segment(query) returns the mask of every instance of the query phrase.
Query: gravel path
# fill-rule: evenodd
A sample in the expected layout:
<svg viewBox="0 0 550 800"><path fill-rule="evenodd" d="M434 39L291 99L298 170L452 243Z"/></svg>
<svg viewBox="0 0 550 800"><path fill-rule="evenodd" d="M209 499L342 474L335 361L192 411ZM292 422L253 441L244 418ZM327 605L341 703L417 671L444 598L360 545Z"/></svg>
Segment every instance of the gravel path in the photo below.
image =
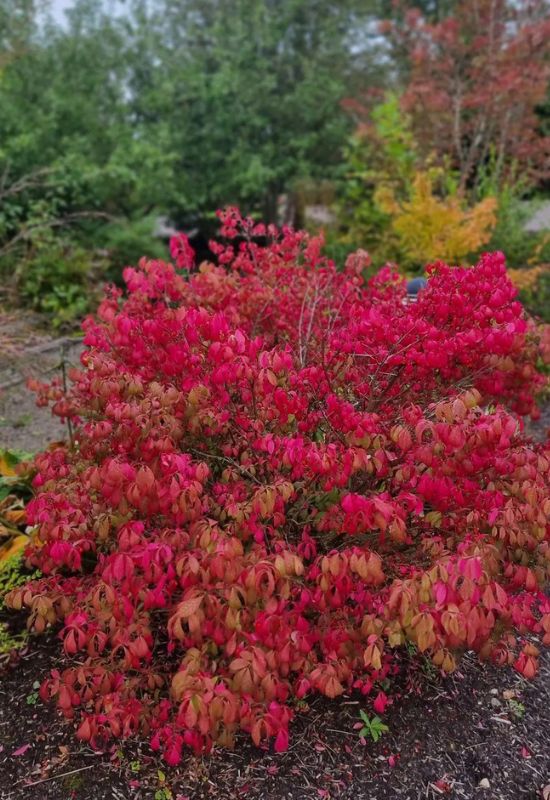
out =
<svg viewBox="0 0 550 800"><path fill-rule="evenodd" d="M48 332L36 327L36 321L31 317L2 315L0 319L0 447L17 449L32 453L44 449L49 442L66 438L66 426L46 408L36 407L35 396L26 386L27 378L32 377L48 382L60 372L63 361L68 366L78 364L82 346L79 339L67 337L53 337Z"/></svg>

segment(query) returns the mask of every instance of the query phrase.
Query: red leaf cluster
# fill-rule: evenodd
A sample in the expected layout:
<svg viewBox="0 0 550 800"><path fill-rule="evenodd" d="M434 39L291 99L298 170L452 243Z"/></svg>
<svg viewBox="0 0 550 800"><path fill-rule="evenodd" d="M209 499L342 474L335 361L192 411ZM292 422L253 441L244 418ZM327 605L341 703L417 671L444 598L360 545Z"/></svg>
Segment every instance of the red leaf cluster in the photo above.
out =
<svg viewBox="0 0 550 800"><path fill-rule="evenodd" d="M293 700L316 690L331 698L354 688L371 697L374 709L381 713L389 701L384 689L403 661L404 645L411 642L443 671L451 672L460 653L470 649L499 663L512 663L527 677L536 671L537 648L521 639L531 631L550 642L550 608L542 590L549 571L549 451L525 439L518 413L530 413L543 379L536 370L539 344L507 278L502 254L487 255L471 270L434 265L427 287L414 304L405 303L403 281L387 267L366 284L359 269L365 254L351 257L342 273L321 255L322 241L299 232L260 227L231 209L221 214L225 244L211 243L218 262L193 267L193 254L183 238L172 245L182 270L161 261L145 261L125 273L127 292L109 289L96 317L85 322L87 348L67 394L59 385L37 386L42 401L74 423L75 447L58 447L37 457L36 496L28 507L29 521L38 529L28 557L45 575L8 595L8 606L28 609L30 627L39 632L59 621L68 667L47 677L40 691L78 724L77 737L96 744L109 737L148 735L170 764L178 762L184 745L202 753L216 743L231 746L238 731L247 731L257 745L272 738L278 751L287 747Z"/></svg>

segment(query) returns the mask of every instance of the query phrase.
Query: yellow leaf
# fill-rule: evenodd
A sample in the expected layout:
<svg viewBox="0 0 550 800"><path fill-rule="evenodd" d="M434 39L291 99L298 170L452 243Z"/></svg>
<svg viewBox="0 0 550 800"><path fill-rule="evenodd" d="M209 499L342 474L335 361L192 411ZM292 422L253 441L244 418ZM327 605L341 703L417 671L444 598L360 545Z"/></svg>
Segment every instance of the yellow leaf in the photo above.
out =
<svg viewBox="0 0 550 800"><path fill-rule="evenodd" d="M16 525L18 525L24 522L26 514L25 509L12 509L7 511L4 515L6 520Z"/></svg>
<svg viewBox="0 0 550 800"><path fill-rule="evenodd" d="M27 546L29 539L26 535L23 534L16 536L3 544L0 548L0 566L11 557L18 554Z"/></svg>
<svg viewBox="0 0 550 800"><path fill-rule="evenodd" d="M6 453L0 453L0 475L7 477L12 477L17 475L13 467L8 463Z"/></svg>

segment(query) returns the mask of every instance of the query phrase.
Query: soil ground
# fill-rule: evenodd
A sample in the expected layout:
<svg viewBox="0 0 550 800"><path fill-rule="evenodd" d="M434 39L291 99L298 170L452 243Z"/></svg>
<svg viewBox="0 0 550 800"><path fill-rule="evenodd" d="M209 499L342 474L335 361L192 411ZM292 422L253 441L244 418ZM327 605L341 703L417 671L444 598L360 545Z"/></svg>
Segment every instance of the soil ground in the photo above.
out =
<svg viewBox="0 0 550 800"><path fill-rule="evenodd" d="M390 730L378 743L361 744L354 728L362 702L354 696L332 701L316 698L306 712L298 714L293 722L290 749L283 755L257 749L243 738L234 751L217 751L205 758L187 757L177 769L167 769L145 744L126 743L100 755L75 741L71 724L62 721L52 709L38 702L32 685L58 662L60 648L57 640L34 640L27 654L4 677L0 685L0 799L5 800L166 800L327 800L431 800L435 798L497 800L547 800L544 790L550 781L550 654L546 650L538 677L529 684L514 672L483 665L467 654L457 673L443 681L425 679L421 695L411 691L384 716Z"/></svg>
<svg viewBox="0 0 550 800"><path fill-rule="evenodd" d="M332 702L317 697L305 712L296 714L289 751L280 755L257 749L243 738L233 752L217 750L207 758L187 757L177 770L168 770L144 743L129 742L100 754L76 742L72 727L37 699L35 683L59 663L60 643L53 636L32 639L29 647L0 679L0 800L216 800L432 800L436 798L494 800L550 800L550 652L544 652L538 677L530 684L513 672L481 664L468 654L455 674L444 681L421 674L422 694L408 688L403 697L384 717L391 730L377 744L361 743L354 728L362 701L353 695ZM33 451L65 435L64 427L45 410L37 409L23 381L31 374L48 380L63 361L78 361L80 343L56 341L46 331L36 332L31 321L0 320L0 338L9 331L9 344L0 351L0 445ZM549 405L532 431L540 438L550 425Z"/></svg>

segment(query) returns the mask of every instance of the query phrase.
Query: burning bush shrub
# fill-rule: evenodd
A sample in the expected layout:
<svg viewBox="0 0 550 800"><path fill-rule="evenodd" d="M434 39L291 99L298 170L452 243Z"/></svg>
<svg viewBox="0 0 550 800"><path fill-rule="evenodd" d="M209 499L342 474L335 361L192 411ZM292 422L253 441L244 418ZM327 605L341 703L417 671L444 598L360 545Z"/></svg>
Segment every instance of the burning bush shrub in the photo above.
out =
<svg viewBox="0 0 550 800"><path fill-rule="evenodd" d="M178 763L184 745L200 753L215 743L231 745L238 730L248 732L257 745L274 737L276 750L286 749L293 700L317 691L331 698L354 688L367 696L380 714L389 700L383 688L395 675L409 642L444 672L452 671L461 652L469 650L533 676L538 652L526 635L533 631L550 643L550 608L542 590L549 571L548 522L550 511L548 450L525 439L518 414L534 412L534 394L544 383L535 366L539 345L507 278L502 254L487 255L470 271L436 263L416 304L404 303L404 283L389 267L365 284L361 276L369 256L361 251L350 256L342 273L321 255L321 240L290 230L265 229L229 210L222 215L225 244L211 243L218 264L204 263L194 272L193 253L184 237L171 242L174 265L145 260L125 273L127 293L110 288L95 318L85 322L87 348L67 394L57 385L37 387L42 401L73 422L74 442L37 457L36 496L27 508L37 533L27 559L46 576L8 594L7 602L14 609L28 608L30 628L39 632L60 622L64 652L72 665L47 677L40 692L78 724L77 737L95 744L111 736L148 735L170 764Z"/></svg>

